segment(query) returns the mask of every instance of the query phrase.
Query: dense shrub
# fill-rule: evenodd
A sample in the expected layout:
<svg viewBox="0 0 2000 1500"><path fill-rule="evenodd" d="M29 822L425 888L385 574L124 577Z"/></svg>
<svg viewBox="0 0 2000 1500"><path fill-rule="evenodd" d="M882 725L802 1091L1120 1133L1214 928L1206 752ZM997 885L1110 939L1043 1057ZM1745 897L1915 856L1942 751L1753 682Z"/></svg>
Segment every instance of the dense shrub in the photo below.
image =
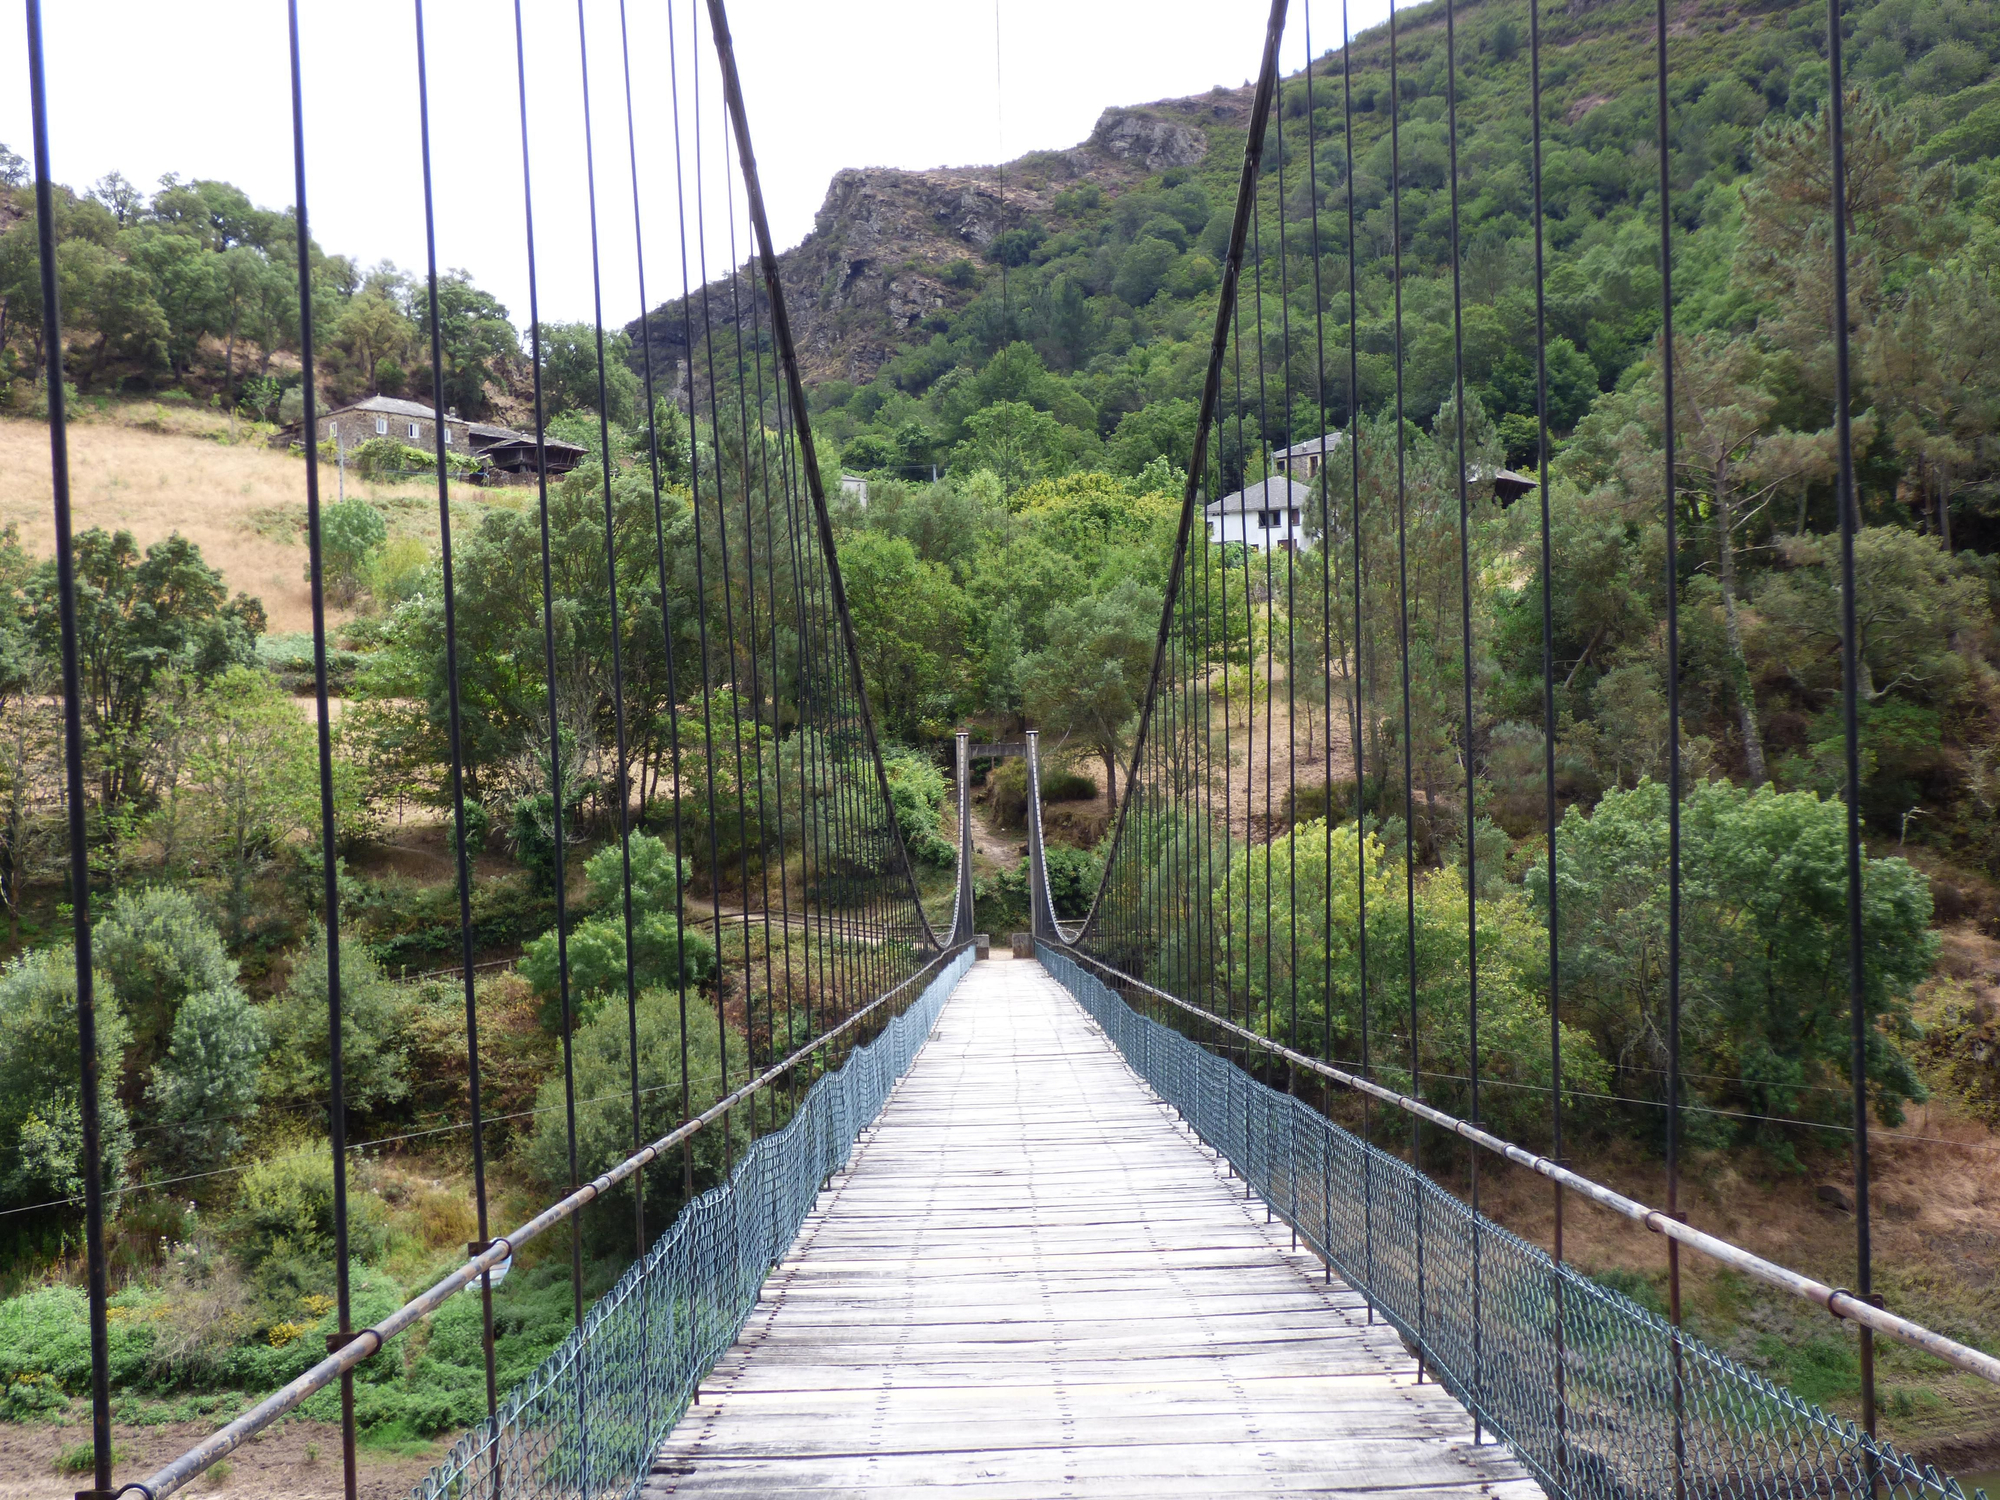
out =
<svg viewBox="0 0 2000 1500"><path fill-rule="evenodd" d="M25 953L0 971L0 1206L32 1204L75 1196L83 1187L79 1052L74 950L66 946ZM95 983L100 1090L99 1117L107 1186L121 1180L132 1141L125 1111L112 1086L130 1033L117 995L100 970Z"/></svg>
<svg viewBox="0 0 2000 1500"><path fill-rule="evenodd" d="M622 1004L606 1007L578 1028L572 1041L579 1173L585 1181L623 1160L634 1150L627 1012ZM637 1014L641 1134L646 1141L665 1135L681 1121L681 1001L673 990L650 989L637 997ZM536 1131L525 1146L525 1164L551 1192L570 1187L563 1079L559 1070L543 1081L537 1100ZM690 1111L698 1114L721 1097L721 1033L715 1007L690 994L686 1004L686 1037ZM649 1213L665 1223L670 1207L681 1200L682 1166L677 1154L656 1163L645 1181ZM718 1179L723 1158L723 1129L711 1125L692 1138L697 1190ZM732 1030L728 1040L734 1083L742 1082L743 1038ZM731 1131L743 1131L742 1111L736 1111Z"/></svg>
<svg viewBox="0 0 2000 1500"><path fill-rule="evenodd" d="M365 945L344 932L340 946L344 1083L348 1108L364 1114L404 1098L408 1091L403 1025L409 998L385 976ZM292 976L282 996L265 1007L264 1020L273 1043L264 1074L264 1095L274 1102L320 1109L329 1092L327 954L326 934L321 928L310 944L296 955Z"/></svg>
<svg viewBox="0 0 2000 1500"><path fill-rule="evenodd" d="M114 980L133 1034L135 1064L144 1067L166 1051L180 1004L191 994L235 987L239 974L216 929L185 889L156 886L119 892L92 932L93 962Z"/></svg>
<svg viewBox="0 0 2000 1500"><path fill-rule="evenodd" d="M705 985L716 971L716 949L710 937L677 924L677 899L686 871L662 840L642 832L631 835L633 927L632 969L635 983L643 988ZM626 978L623 853L615 841L586 861L585 870L596 915L570 929L566 945L572 996L578 1015L589 1015L605 994L622 989ZM522 974L546 1002L559 994L560 968L557 934L551 930L527 945L519 967Z"/></svg>
<svg viewBox="0 0 2000 1500"><path fill-rule="evenodd" d="M1040 779L1042 799L1044 803L1093 799L1098 795L1099 785L1087 775L1064 769L1044 773Z"/></svg>

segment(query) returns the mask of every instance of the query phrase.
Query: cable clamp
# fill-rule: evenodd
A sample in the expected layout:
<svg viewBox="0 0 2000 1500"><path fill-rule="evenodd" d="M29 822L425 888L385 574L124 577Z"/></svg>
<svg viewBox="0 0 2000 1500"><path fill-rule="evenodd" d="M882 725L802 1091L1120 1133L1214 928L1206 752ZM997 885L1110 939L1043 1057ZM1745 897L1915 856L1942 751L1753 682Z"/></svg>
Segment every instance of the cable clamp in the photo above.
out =
<svg viewBox="0 0 2000 1500"><path fill-rule="evenodd" d="M329 1333L325 1336L327 1353L337 1353L362 1336L367 1330L338 1332Z"/></svg>

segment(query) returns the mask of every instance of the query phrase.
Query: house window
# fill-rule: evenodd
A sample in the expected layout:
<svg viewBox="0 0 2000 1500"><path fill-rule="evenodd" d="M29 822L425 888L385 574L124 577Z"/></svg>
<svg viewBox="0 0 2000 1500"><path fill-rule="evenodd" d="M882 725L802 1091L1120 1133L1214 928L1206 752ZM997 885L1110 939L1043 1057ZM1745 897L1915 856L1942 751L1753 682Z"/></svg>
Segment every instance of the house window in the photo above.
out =
<svg viewBox="0 0 2000 1500"><path fill-rule="evenodd" d="M448 446L453 445L453 437L451 429L447 426L444 431L444 443Z"/></svg>
<svg viewBox="0 0 2000 1500"><path fill-rule="evenodd" d="M1278 524L1278 512L1265 510L1258 513L1258 524L1261 529L1266 530L1274 529Z"/></svg>
<svg viewBox="0 0 2000 1500"><path fill-rule="evenodd" d="M420 436L419 425L414 422L407 423L408 429L408 435L410 439L416 439Z"/></svg>
<svg viewBox="0 0 2000 1500"><path fill-rule="evenodd" d="M381 417L377 417L374 424L377 435L386 435L388 431L388 423L386 418Z"/></svg>
<svg viewBox="0 0 2000 1500"><path fill-rule="evenodd" d="M1300 523L1301 513L1298 508L1293 508L1290 512L1289 517L1291 525L1296 526Z"/></svg>

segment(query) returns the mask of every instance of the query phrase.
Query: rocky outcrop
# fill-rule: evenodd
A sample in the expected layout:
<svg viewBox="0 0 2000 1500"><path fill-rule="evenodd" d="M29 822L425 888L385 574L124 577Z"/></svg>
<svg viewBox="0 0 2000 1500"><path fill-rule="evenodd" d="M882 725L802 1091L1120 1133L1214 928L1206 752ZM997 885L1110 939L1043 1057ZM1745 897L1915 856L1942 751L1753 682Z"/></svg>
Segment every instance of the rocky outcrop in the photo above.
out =
<svg viewBox="0 0 2000 1500"><path fill-rule="evenodd" d="M1208 158L1212 129L1242 126L1250 91L1218 89L1209 95L1104 111L1087 141L1067 151L1035 153L1000 167L952 168L913 171L877 167L836 172L808 237L780 255L780 271L803 371L809 381L870 379L901 345L928 339L927 323L972 298L975 278L954 262L979 262L996 236L1053 210L1055 195L1080 181L1094 182L1109 196L1167 168L1197 166ZM678 301L664 305L628 329L635 340L650 339L657 371L686 369L686 314ZM708 287L706 307L720 329L733 321L732 306L748 316L747 282L738 281L733 302L727 278ZM702 303L697 292L694 322L699 329Z"/></svg>
<svg viewBox="0 0 2000 1500"><path fill-rule="evenodd" d="M1206 133L1186 122L1135 110L1112 108L1101 114L1088 145L1118 160L1136 164L1151 173L1174 167L1191 167L1199 164L1209 151Z"/></svg>

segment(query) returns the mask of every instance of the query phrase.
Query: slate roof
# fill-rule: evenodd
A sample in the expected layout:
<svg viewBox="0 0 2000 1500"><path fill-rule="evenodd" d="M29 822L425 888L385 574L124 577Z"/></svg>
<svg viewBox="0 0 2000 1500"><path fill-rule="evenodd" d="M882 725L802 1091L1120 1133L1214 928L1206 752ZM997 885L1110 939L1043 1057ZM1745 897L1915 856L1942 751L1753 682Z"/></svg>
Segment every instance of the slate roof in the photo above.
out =
<svg viewBox="0 0 2000 1500"><path fill-rule="evenodd" d="M1205 508L1205 515L1214 516L1252 511L1304 509L1310 502L1314 493L1310 486L1293 481L1284 476L1274 476L1209 504Z"/></svg>

